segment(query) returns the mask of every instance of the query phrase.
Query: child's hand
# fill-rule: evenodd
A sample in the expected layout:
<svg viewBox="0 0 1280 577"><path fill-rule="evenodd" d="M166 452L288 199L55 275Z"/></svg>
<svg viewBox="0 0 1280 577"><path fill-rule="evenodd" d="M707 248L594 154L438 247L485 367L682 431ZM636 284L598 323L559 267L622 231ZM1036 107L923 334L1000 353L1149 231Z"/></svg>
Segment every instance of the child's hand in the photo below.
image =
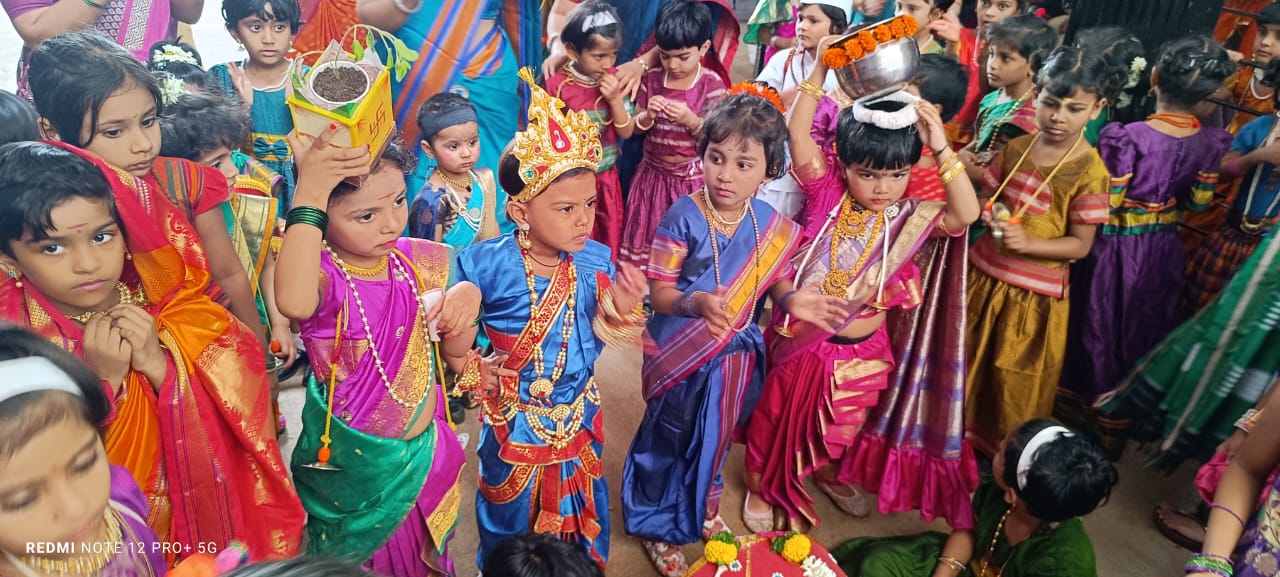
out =
<svg viewBox="0 0 1280 577"><path fill-rule="evenodd" d="M284 365L280 368L289 368L297 359L297 349L290 323L286 322L276 322L271 325L270 333L272 344L279 344L280 351L271 350L273 354L284 361Z"/></svg>
<svg viewBox="0 0 1280 577"><path fill-rule="evenodd" d="M650 98L647 108L651 117L656 119L660 114L664 113L668 103L668 100L663 96L657 95Z"/></svg>
<svg viewBox="0 0 1280 577"><path fill-rule="evenodd" d="M328 194L343 180L350 177L363 176L369 173L369 150L367 145L353 148L338 147L330 144L337 131L336 125L331 125L319 137L314 139L293 131L286 137L293 151L299 177L299 189L303 188L304 182L308 192L323 196L323 200L327 202Z"/></svg>
<svg viewBox="0 0 1280 577"><path fill-rule="evenodd" d="M927 101L923 100L916 103L916 107L919 117L917 127L922 143L932 151L936 153L950 147L944 128L940 113L937 108Z"/></svg>
<svg viewBox="0 0 1280 577"><path fill-rule="evenodd" d="M836 41L843 37L842 35L828 35L819 40L816 50L817 56L815 65L826 69L826 65L823 61L822 56L829 47Z"/></svg>
<svg viewBox="0 0 1280 577"><path fill-rule="evenodd" d="M823 329L828 332L835 333L848 322L850 314L847 302L841 297L823 295L813 286L807 286L794 292L786 301L787 308L786 313L799 320L807 322Z"/></svg>
<svg viewBox="0 0 1280 577"><path fill-rule="evenodd" d="M129 343L132 349L130 363L133 369L147 377L157 388L168 371L167 357L159 341L155 321L146 311L135 305L121 304L111 309L106 316L110 318L119 329L121 337Z"/></svg>
<svg viewBox="0 0 1280 577"><path fill-rule="evenodd" d="M600 80L599 86L602 95L609 103L614 103L622 98L622 83L616 75L607 72Z"/></svg>
<svg viewBox="0 0 1280 577"><path fill-rule="evenodd" d="M701 117L690 109L686 102L675 100L668 100L667 104L664 110L667 115L673 121L686 127L692 130L697 128L701 121Z"/></svg>
<svg viewBox="0 0 1280 577"><path fill-rule="evenodd" d="M731 320L728 310L727 303L724 298L726 291L725 287L718 287L715 293L699 293L693 297L693 312L699 317L707 321L711 332L717 339L732 329Z"/></svg>
<svg viewBox="0 0 1280 577"><path fill-rule="evenodd" d="M942 18L933 21L929 26L929 31L939 38L952 43L961 41L960 40L963 27L955 16L948 12L943 14Z"/></svg>
<svg viewBox="0 0 1280 577"><path fill-rule="evenodd" d="M85 362L97 376L116 386L122 384L129 370L132 353L132 345L122 337L120 328L115 326L111 318L105 315L94 315L85 324L83 342Z"/></svg>
<svg viewBox="0 0 1280 577"><path fill-rule="evenodd" d="M435 318L439 318L437 327L445 338L451 338L459 335L474 324L480 313L481 301L481 292L473 283L463 281L456 284L447 290L438 307L431 311L427 311L425 319L428 323Z"/></svg>
<svg viewBox="0 0 1280 577"><path fill-rule="evenodd" d="M1231 62L1238 64L1244 59L1243 53L1233 50L1227 50L1227 53Z"/></svg>
<svg viewBox="0 0 1280 577"><path fill-rule="evenodd" d="M612 292L615 306L619 314L626 315L643 302L647 281L645 275L636 267L626 263L620 263L616 274Z"/></svg>
<svg viewBox="0 0 1280 577"><path fill-rule="evenodd" d="M234 89L239 97L245 109L251 109L254 99L254 89L252 83L242 65L234 63L229 63L226 67Z"/></svg>
<svg viewBox="0 0 1280 577"><path fill-rule="evenodd" d="M1031 246L1034 240L1026 234L1025 228L1020 224L1012 222L1004 222L995 224L1003 231L1002 243L1005 249L1016 254L1024 254Z"/></svg>
<svg viewBox="0 0 1280 577"><path fill-rule="evenodd" d="M495 352L481 360L484 366L482 370L482 387L485 397L494 398L500 393L500 378L519 378L519 372L505 367L504 363L508 360L508 354Z"/></svg>

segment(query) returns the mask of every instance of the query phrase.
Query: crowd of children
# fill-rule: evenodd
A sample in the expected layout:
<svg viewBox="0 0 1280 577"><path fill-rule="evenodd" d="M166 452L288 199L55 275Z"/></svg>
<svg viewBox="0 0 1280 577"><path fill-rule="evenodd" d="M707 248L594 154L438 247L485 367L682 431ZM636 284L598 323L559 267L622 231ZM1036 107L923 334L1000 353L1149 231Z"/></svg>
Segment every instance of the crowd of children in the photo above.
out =
<svg viewBox="0 0 1280 577"><path fill-rule="evenodd" d="M1197 480L1207 507L1185 532L1166 508L1158 521L1196 546L1188 575L1274 575L1280 487L1267 479L1280 461L1280 400L1268 394L1280 368L1280 242L1270 233L1279 218L1280 5L1259 6L1252 45L1239 52L1195 33L1152 47L1121 26L1077 30L1068 44L1031 0L897 0L882 24L856 25L884 3L861 0L763 0L757 13L778 19L748 35L776 47L753 81L727 85L712 1L668 0L657 9L651 48L630 80L617 69L628 23L611 2L584 0L553 19L562 55L540 80L524 67L524 125L492 165L477 104L455 91L423 96L408 143L396 133L379 149L335 145L338 127L302 135L287 102L305 8L296 0L222 0L225 28L247 56L209 67L190 44L164 40L139 53L91 31L56 34L24 55L23 96L0 94L0 320L0 416L0 576L287 575L455 576L458 532L478 534L475 562L485 576L602 576L620 525L665 577L738 564L722 554L739 522L808 575L1096 576L1098 563L1080 519L1106 502L1119 478L1113 463L1126 439L1162 440L1160 463L1215 456ZM945 520L952 532L851 540L833 549L824 573L817 553L792 559L793 537L821 524L808 479L842 512L855 517L906 511ZM641 348L643 415L617 480L604 476L604 397L619 394L595 377L604 348ZM847 67L897 42L922 54L903 83L869 96ZM306 397L289 465L280 450L279 380L300 372ZM468 437L457 430L462 405L480 410L476 495L462 494ZM118 546L61 554L34 553L28 544L108 541ZM725 484L746 486L740 517L723 516ZM724 479L732 444L745 444L744 479ZM707 540L706 558L691 564L681 547ZM460 508L475 500L475 527L461 526ZM641 153L630 160L624 142L642 140Z"/></svg>

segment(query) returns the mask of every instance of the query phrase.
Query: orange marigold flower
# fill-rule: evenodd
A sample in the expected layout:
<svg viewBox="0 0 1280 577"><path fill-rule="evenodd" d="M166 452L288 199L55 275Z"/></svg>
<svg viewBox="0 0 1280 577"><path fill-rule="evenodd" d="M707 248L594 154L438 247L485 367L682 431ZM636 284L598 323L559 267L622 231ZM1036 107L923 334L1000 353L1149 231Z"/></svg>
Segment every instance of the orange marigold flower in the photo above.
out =
<svg viewBox="0 0 1280 577"><path fill-rule="evenodd" d="M905 37L905 29L902 21L895 19L887 23L893 38L898 39Z"/></svg>
<svg viewBox="0 0 1280 577"><path fill-rule="evenodd" d="M864 57L866 53L861 44L856 40L848 43L845 47L847 56L852 60L858 60Z"/></svg>
<svg viewBox="0 0 1280 577"><path fill-rule="evenodd" d="M872 52L877 48L878 43L870 31L864 30L857 34L856 39L865 52Z"/></svg>
<svg viewBox="0 0 1280 577"><path fill-rule="evenodd" d="M830 69L838 69L843 68L850 63L851 57L843 47L832 47L825 51L823 55L823 63Z"/></svg>
<svg viewBox="0 0 1280 577"><path fill-rule="evenodd" d="M890 29L886 26L881 25L874 28L872 33L875 39L879 43L885 43L895 39Z"/></svg>
<svg viewBox="0 0 1280 577"><path fill-rule="evenodd" d="M905 15L900 17L904 24L905 36L914 36L918 31L918 24L914 17L909 15Z"/></svg>

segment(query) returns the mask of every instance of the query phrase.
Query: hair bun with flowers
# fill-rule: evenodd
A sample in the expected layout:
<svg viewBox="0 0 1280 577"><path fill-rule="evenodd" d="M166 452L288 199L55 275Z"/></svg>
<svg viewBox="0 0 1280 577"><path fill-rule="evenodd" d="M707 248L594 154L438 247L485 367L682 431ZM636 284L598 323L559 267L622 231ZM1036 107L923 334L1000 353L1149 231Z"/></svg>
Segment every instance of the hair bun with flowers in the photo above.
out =
<svg viewBox="0 0 1280 577"><path fill-rule="evenodd" d="M201 64L198 58L192 53L181 46L176 44L167 44L155 51L151 58L153 65L158 68L163 69L163 65L169 62L186 64L199 67Z"/></svg>
<svg viewBox="0 0 1280 577"><path fill-rule="evenodd" d="M822 55L823 62L828 68L835 69L842 68L875 52L880 45L889 43L905 38L914 37L918 30L918 23L911 15L902 15L878 25L865 28L848 36L826 49Z"/></svg>
<svg viewBox="0 0 1280 577"><path fill-rule="evenodd" d="M728 91L729 94L743 94L755 96L763 99L769 102L781 113L786 114L786 109L778 92L770 86L761 82L747 81L743 81L732 86Z"/></svg>

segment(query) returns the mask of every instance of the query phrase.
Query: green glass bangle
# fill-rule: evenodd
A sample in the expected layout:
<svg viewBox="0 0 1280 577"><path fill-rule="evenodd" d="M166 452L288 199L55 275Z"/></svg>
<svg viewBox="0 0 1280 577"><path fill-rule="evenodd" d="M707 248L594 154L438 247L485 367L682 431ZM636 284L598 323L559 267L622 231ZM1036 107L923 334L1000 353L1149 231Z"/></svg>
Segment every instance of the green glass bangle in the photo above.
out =
<svg viewBox="0 0 1280 577"><path fill-rule="evenodd" d="M318 229L322 232L326 231L329 219L327 214L322 210L318 208L309 206L299 206L291 209L286 216L286 230L290 227L296 224L304 224L312 226Z"/></svg>
<svg viewBox="0 0 1280 577"><path fill-rule="evenodd" d="M92 0L82 0L85 4L96 9L100 10L104 10L107 6L106 4L100 4Z"/></svg>

